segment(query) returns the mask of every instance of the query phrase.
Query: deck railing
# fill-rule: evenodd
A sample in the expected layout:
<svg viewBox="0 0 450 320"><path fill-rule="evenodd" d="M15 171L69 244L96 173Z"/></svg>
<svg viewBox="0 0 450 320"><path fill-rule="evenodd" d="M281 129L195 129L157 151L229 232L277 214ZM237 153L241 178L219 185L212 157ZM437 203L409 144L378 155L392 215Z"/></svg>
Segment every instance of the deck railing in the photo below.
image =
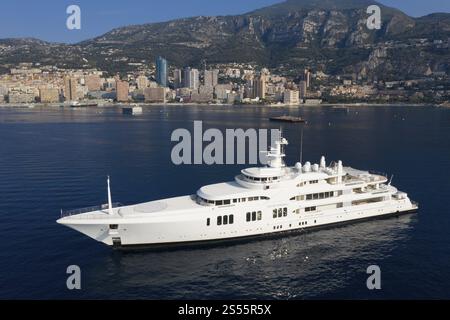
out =
<svg viewBox="0 0 450 320"><path fill-rule="evenodd" d="M89 207L76 209L65 210L61 209L61 218L76 215L90 212L101 211L105 211L109 209L109 205L108 204L105 204L101 205ZM120 203L112 203L112 208L122 207L123 205Z"/></svg>

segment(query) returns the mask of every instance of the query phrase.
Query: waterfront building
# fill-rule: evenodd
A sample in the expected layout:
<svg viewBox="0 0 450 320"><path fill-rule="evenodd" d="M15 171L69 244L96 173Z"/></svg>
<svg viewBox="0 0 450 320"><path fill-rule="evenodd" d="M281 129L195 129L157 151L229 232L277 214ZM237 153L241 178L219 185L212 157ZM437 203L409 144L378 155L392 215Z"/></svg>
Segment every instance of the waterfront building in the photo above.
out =
<svg viewBox="0 0 450 320"><path fill-rule="evenodd" d="M177 88L181 88L183 86L182 77L182 70L180 69L176 69L175 68L173 77L174 79L174 87Z"/></svg>
<svg viewBox="0 0 450 320"><path fill-rule="evenodd" d="M307 93L307 85L306 81L302 80L301 82L300 80L299 87L299 94L301 99L304 99Z"/></svg>
<svg viewBox="0 0 450 320"><path fill-rule="evenodd" d="M253 82L253 98L265 99L266 97L266 76L263 72L262 74L256 77L255 78Z"/></svg>
<svg viewBox="0 0 450 320"><path fill-rule="evenodd" d="M311 73L309 69L305 69L304 71L304 75L303 79L306 83L306 87L309 88L310 86Z"/></svg>
<svg viewBox="0 0 450 320"><path fill-rule="evenodd" d="M129 85L127 81L121 81L120 79L116 79L116 98L118 102L125 102L129 101Z"/></svg>
<svg viewBox="0 0 450 320"><path fill-rule="evenodd" d="M284 91L284 103L288 105L297 105L300 103L299 96L299 91L295 90L289 90L291 89Z"/></svg>
<svg viewBox="0 0 450 320"><path fill-rule="evenodd" d="M73 101L78 100L77 88L78 84L78 79L70 77L66 77L64 81L64 96L66 101Z"/></svg>
<svg viewBox="0 0 450 320"><path fill-rule="evenodd" d="M9 96L9 103L12 104L32 103L36 102L35 101L35 96L33 93L29 93L18 91L13 91L15 92L10 92L8 98Z"/></svg>
<svg viewBox="0 0 450 320"><path fill-rule="evenodd" d="M218 78L219 70L215 69L213 70L205 70L204 73L204 85L208 87L215 87L218 83Z"/></svg>
<svg viewBox="0 0 450 320"><path fill-rule="evenodd" d="M159 85L163 87L167 87L167 74L168 76L167 69L167 60L159 56L156 60L156 81Z"/></svg>
<svg viewBox="0 0 450 320"><path fill-rule="evenodd" d="M231 92L227 94L227 103L229 104L233 104L242 102L243 99L242 94L243 93L235 92Z"/></svg>
<svg viewBox="0 0 450 320"><path fill-rule="evenodd" d="M55 88L41 88L40 90L39 88L39 93L40 101L43 103L54 103L59 102L60 98L59 91L59 89Z"/></svg>
<svg viewBox="0 0 450 320"><path fill-rule="evenodd" d="M150 88L152 87L144 89L144 93L145 101L148 102L158 102L165 103L166 101L166 88L162 87Z"/></svg>
<svg viewBox="0 0 450 320"><path fill-rule="evenodd" d="M188 67L184 69L184 79L185 83L184 86L193 90L197 90L199 87L199 73L198 69L192 69Z"/></svg>
<svg viewBox="0 0 450 320"><path fill-rule="evenodd" d="M220 84L216 86L214 91L216 98L216 99L221 100L223 101L228 99L228 94L231 93L232 89L232 85L230 84Z"/></svg>
<svg viewBox="0 0 450 320"><path fill-rule="evenodd" d="M99 91L102 89L103 83L99 75L98 75L92 74L94 75L88 75L84 78L85 82L85 86L87 87L88 91Z"/></svg>

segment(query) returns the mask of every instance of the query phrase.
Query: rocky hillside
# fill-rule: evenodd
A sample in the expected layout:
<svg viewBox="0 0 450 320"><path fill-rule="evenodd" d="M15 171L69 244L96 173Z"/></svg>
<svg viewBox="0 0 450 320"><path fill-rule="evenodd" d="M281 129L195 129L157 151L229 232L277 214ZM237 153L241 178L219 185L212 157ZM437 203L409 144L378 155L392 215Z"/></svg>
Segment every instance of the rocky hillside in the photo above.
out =
<svg viewBox="0 0 450 320"><path fill-rule="evenodd" d="M363 77L394 78L419 76L431 71L442 71L450 73L450 49L438 43L447 44L450 37L450 14L436 14L414 19L397 10L380 5L382 12L382 30L370 30L366 27L367 7L377 2L365 0L288 0L282 3L241 15L235 16L197 17L166 22L132 26L115 29L99 37L74 45L52 44L30 39L15 39L0 40L0 62L3 66L13 63L39 60L43 63L54 63L60 66L93 66L112 71L131 68L129 63L152 61L156 55L164 55L173 65L198 65L205 60L209 63L230 62L253 62L295 74L301 67L308 66L322 70L327 73L356 73Z"/></svg>

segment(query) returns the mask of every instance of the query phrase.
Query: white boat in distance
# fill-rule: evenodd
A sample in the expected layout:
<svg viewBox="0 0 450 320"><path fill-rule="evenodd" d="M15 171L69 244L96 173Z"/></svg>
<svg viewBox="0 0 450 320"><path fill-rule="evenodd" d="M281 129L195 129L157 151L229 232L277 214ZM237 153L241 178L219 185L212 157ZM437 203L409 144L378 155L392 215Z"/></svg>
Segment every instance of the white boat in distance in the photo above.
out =
<svg viewBox="0 0 450 320"><path fill-rule="evenodd" d="M341 161L327 165L323 156L319 164L297 163L292 167L285 166L283 148L289 142L280 136L267 153L267 166L244 169L233 181L204 186L198 190L196 194L125 206L112 203L108 177L108 204L97 207L62 212L62 217L56 222L74 229L104 244L118 248L125 248L133 246L163 247L202 244L276 235L302 230L417 211L418 204L410 200L407 194L396 189L388 180L386 176L343 166Z"/></svg>

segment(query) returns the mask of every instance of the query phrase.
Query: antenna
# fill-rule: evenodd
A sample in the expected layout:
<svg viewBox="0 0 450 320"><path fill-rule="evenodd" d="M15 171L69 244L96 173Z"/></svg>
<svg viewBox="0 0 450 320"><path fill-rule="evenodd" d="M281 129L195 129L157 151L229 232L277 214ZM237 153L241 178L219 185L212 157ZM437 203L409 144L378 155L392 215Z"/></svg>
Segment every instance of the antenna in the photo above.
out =
<svg viewBox="0 0 450 320"><path fill-rule="evenodd" d="M303 130L304 128L302 124L300 124L301 128L301 134L300 149L300 163L303 163L303 159L302 161L303 155Z"/></svg>
<svg viewBox="0 0 450 320"><path fill-rule="evenodd" d="M392 182L394 175L392 174L388 184L390 186Z"/></svg>
<svg viewBox="0 0 450 320"><path fill-rule="evenodd" d="M108 195L108 209L109 209L108 211L109 215L113 215L112 200L110 186L110 179L109 174L107 178Z"/></svg>

